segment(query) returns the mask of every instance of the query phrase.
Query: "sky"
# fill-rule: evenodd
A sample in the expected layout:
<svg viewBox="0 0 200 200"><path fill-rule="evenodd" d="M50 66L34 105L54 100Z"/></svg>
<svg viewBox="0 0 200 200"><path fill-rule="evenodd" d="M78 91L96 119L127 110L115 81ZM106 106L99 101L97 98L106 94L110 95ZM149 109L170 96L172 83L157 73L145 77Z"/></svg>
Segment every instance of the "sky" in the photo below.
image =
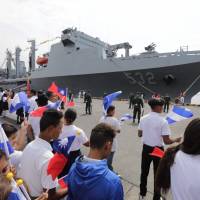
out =
<svg viewBox="0 0 200 200"><path fill-rule="evenodd" d="M95 37L99 37L102 40L110 44L114 44L124 42L129 42L133 47L131 51L132 55L144 51L144 47L153 42L157 45L156 50L159 52L168 52L175 51L182 46L188 45L190 50L200 50L200 11L199 13L200 4L200 0L0 0L0 67L5 57L6 48L14 52L16 46L20 46L22 50L29 46L26 40L35 39L37 44L61 35L62 30L71 27L77 27L77 29ZM48 43L39 47L36 54L39 55L49 50L52 43ZM27 61L28 59L28 52L26 51L21 53L21 59Z"/></svg>

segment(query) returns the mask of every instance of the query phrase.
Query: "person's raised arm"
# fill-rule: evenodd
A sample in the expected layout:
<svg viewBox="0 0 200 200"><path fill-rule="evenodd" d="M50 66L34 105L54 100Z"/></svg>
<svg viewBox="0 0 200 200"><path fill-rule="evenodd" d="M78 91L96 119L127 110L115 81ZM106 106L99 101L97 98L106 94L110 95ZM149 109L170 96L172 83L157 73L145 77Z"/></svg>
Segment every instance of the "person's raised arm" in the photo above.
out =
<svg viewBox="0 0 200 200"><path fill-rule="evenodd" d="M172 139L170 136L171 132L168 124L166 120L162 127L162 134L161 132L164 144L168 145L172 144L176 142L179 143L181 141L181 137L179 137Z"/></svg>
<svg viewBox="0 0 200 200"><path fill-rule="evenodd" d="M26 139L28 124L26 120L22 123L20 130L19 128L18 133L15 146L15 148L14 146L15 150L23 150L25 146L26 140Z"/></svg>
<svg viewBox="0 0 200 200"><path fill-rule="evenodd" d="M177 142L178 144L181 140L181 137L173 138L175 139L170 138L170 136L168 135L164 135L163 137L162 135L164 143L167 145L169 145Z"/></svg>
<svg viewBox="0 0 200 200"><path fill-rule="evenodd" d="M29 124L28 123L27 131L27 135L29 140L31 141L35 139L35 138L32 126Z"/></svg>

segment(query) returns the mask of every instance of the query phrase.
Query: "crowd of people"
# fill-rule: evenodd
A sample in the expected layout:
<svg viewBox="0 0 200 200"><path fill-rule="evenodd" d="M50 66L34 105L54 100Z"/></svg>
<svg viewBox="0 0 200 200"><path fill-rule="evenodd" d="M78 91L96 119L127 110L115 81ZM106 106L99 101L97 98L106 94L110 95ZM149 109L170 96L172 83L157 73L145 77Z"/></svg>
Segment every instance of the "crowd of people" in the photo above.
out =
<svg viewBox="0 0 200 200"><path fill-rule="evenodd" d="M77 113L74 108L68 108L65 110L49 109L44 112L42 116L33 116L35 110L58 100L58 96L52 92L37 92L32 89L29 95L30 108L25 114L23 109L16 112L17 116L17 121L20 125L19 129L13 125L3 122L2 127L14 151L8 158L4 151L0 149L0 200L21 200L13 191L13 184L6 178L9 171L14 174L14 179L22 178L31 199L42 200L57 200L61 199L72 200L122 200L125 198L120 175L114 170L112 162L117 148L117 138L122 129L121 124L115 116L115 105L110 105L106 111L105 115L101 117L99 123L92 128L89 139L84 130L76 126ZM184 137L172 138L170 128L166 120L160 115L163 111L168 112L171 99L167 94L164 98L164 100L157 96L155 96L147 102L152 110L147 114L143 116L144 102L143 95L138 92L135 96L131 94L129 100L129 108L133 108L133 122L138 119L138 137L142 138L141 168L139 200L145 200L147 192L147 181L151 164L153 161L154 181L154 189L153 200L161 200L163 196L171 189L174 200L196 200L200 197L199 187L200 179L197 175L200 171L200 119L198 118L191 121L185 130ZM66 164L55 180L48 173L48 166L50 161L54 156L52 142L57 139L63 140L70 137L74 137L73 143L71 144L70 151L67 155L67 160ZM150 155L156 147L164 152L164 145L170 145L175 143L176 145L167 149L163 158ZM86 104L86 113L91 114L91 108L92 98L89 92L83 97ZM9 100L14 95L6 91L2 92L1 103ZM60 187L59 180L63 177L67 177L67 188ZM86 156L80 151L83 146L87 147L89 152ZM73 98L71 94L70 99Z"/></svg>

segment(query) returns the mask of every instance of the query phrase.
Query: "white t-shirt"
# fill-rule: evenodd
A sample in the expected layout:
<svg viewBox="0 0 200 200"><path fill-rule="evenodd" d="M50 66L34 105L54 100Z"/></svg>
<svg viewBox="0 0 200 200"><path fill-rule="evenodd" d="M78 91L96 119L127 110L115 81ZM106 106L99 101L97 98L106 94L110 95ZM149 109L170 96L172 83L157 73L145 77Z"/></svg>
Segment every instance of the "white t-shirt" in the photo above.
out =
<svg viewBox="0 0 200 200"><path fill-rule="evenodd" d="M142 140L144 144L154 147L155 146L163 146L163 140L162 136L169 135L171 134L169 126L167 122L160 114L155 112L152 112L142 117L140 121L138 129L141 130L142 130Z"/></svg>
<svg viewBox="0 0 200 200"><path fill-rule="evenodd" d="M185 153L179 150L176 154L174 163L171 168L171 191L172 189L173 200L196 200L200 199L200 155L190 155Z"/></svg>
<svg viewBox="0 0 200 200"><path fill-rule="evenodd" d="M2 101L5 102L7 101L7 97L3 97Z"/></svg>
<svg viewBox="0 0 200 200"><path fill-rule="evenodd" d="M119 120L114 117L107 116L103 116L100 120L100 123L105 123L109 125L116 131L120 130L121 129ZM111 152L115 152L117 148L117 141L116 136L113 141L112 149ZM118 134L118 132L115 133Z"/></svg>
<svg viewBox="0 0 200 200"><path fill-rule="evenodd" d="M30 113L31 112L37 108L38 107L36 101L34 101L38 98L35 96L31 96L33 97L29 98L30 107L28 112Z"/></svg>
<svg viewBox="0 0 200 200"><path fill-rule="evenodd" d="M20 162L21 162L22 151L13 150L15 151L10 155L11 163L16 169L18 172Z"/></svg>
<svg viewBox="0 0 200 200"><path fill-rule="evenodd" d="M87 141L88 143L88 139L85 133L82 129L79 128L74 125L65 125L62 130L62 132L59 137L59 139L63 139L70 136L76 136L74 140L70 149L71 151L75 151L80 150L80 149L84 143L85 144Z"/></svg>
<svg viewBox="0 0 200 200"><path fill-rule="evenodd" d="M35 138L39 137L40 131L40 121L41 117L33 117L30 115L29 114L28 123L29 124L30 124L33 130L33 131Z"/></svg>
<svg viewBox="0 0 200 200"><path fill-rule="evenodd" d="M30 195L33 197L38 197L43 191L43 189L50 189L58 187L58 183L57 179L53 182L51 175L47 175L47 170L48 164L50 160L53 156L51 145L46 141L40 138L36 138L36 139L27 145L24 150L21 159L19 174L19 178L20 176L26 182L28 186L30 191Z"/></svg>

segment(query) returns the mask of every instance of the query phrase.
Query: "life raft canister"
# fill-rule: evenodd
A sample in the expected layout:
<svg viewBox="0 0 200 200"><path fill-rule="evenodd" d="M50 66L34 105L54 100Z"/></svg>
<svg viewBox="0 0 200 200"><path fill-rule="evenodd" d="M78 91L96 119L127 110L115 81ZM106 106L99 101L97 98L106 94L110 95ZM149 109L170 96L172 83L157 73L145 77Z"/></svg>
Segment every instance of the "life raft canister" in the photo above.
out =
<svg viewBox="0 0 200 200"><path fill-rule="evenodd" d="M37 64L39 65L43 65L48 63L48 57L42 56L44 57L38 57L36 61Z"/></svg>

